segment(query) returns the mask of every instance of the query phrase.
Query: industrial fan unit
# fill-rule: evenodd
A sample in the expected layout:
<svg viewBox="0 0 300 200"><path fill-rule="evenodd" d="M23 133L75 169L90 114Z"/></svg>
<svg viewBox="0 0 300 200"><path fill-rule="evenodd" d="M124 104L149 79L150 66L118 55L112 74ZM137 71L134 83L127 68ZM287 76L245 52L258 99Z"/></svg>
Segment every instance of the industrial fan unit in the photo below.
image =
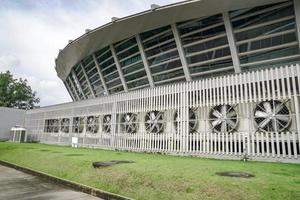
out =
<svg viewBox="0 0 300 200"><path fill-rule="evenodd" d="M146 131L149 133L159 134L163 133L164 129L164 113L159 111L151 111L147 113L145 117L145 123Z"/></svg>
<svg viewBox="0 0 300 200"><path fill-rule="evenodd" d="M210 124L213 132L222 133L227 132L231 132L235 130L238 124L238 116L236 111L234 108L234 106L227 104L221 104L223 105L218 105L211 108L209 115Z"/></svg>
<svg viewBox="0 0 300 200"><path fill-rule="evenodd" d="M73 127L72 132L77 133L82 133L84 128L84 117L74 117L73 120Z"/></svg>
<svg viewBox="0 0 300 200"><path fill-rule="evenodd" d="M290 110L286 104L287 101L271 100L267 101L263 101L257 104L254 110L254 121L259 131L260 130L266 132L280 132L286 130L290 124L291 120L291 114Z"/></svg>
<svg viewBox="0 0 300 200"><path fill-rule="evenodd" d="M189 114L188 112L189 118L189 122L188 120L189 126L189 133L192 133L196 131L197 125L198 124L197 121L197 116L194 109L189 108ZM178 110L177 110L174 115L174 125L177 132L178 132L178 124L180 121L180 119L178 115Z"/></svg>
<svg viewBox="0 0 300 200"><path fill-rule="evenodd" d="M136 133L138 128L137 119L137 114L131 113L127 113L122 115L121 116L121 121L120 119L121 127L122 131L125 133L132 134Z"/></svg>
<svg viewBox="0 0 300 200"><path fill-rule="evenodd" d="M97 133L99 128L99 117L95 116L88 116L87 118L86 131L90 133Z"/></svg>
<svg viewBox="0 0 300 200"><path fill-rule="evenodd" d="M62 118L60 124L60 128L61 132L65 133L69 133L70 119L68 118Z"/></svg>
<svg viewBox="0 0 300 200"><path fill-rule="evenodd" d="M103 118L103 119L102 123L103 121L102 128L105 133L110 133L111 131L111 115L105 115Z"/></svg>

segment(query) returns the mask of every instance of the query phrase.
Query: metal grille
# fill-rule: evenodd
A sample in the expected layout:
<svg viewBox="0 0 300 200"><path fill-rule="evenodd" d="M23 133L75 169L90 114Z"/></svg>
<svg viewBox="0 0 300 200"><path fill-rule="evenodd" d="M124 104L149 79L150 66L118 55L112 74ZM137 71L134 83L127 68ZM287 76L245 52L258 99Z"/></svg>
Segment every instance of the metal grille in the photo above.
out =
<svg viewBox="0 0 300 200"><path fill-rule="evenodd" d="M160 152L176 154L183 154L210 157L227 157L238 158L246 155L253 159L299 161L300 156L299 149L299 132L300 128L299 101L300 65L295 65L229 75L229 76L218 77L140 90L93 99L31 110L27 112L25 125L28 131L29 138L36 138L42 142L61 144L70 144L71 137L78 137L81 142L80 146L91 146L103 148L137 151ZM213 115L212 109L225 114L225 107L228 119L238 119L231 121L238 123L229 129L221 126L212 128L213 120L218 121L218 115ZM136 116L136 124L138 128L134 134L124 131L124 122L118 117L125 114L130 113ZM275 129L271 121L258 130L257 125L265 122L260 117L267 115L262 112L277 114L272 118L277 120ZM88 131L88 117L94 118L99 116L98 124L100 128L91 135ZM59 119L70 118L70 133L65 133L59 130ZM189 113L191 109L195 112L197 125L194 132L190 131L192 119ZM285 119L289 119L287 124L282 124ZM177 111L177 116L174 124L174 116ZM227 119L223 117L223 121Z"/></svg>

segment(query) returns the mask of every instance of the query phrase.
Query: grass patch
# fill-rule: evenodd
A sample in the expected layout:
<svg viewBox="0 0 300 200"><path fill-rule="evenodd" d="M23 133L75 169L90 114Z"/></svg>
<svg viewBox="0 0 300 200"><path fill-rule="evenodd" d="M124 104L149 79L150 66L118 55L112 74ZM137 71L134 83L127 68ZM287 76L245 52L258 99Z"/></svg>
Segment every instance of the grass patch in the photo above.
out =
<svg viewBox="0 0 300 200"><path fill-rule="evenodd" d="M40 149L40 151L44 152L48 152L52 150L46 149Z"/></svg>
<svg viewBox="0 0 300 200"><path fill-rule="evenodd" d="M292 164L269 163L263 162L247 162L206 159L191 157L180 157L152 154L121 152L79 148L81 149L76 149L68 147L40 144L28 144L0 143L0 159L28 167L73 181L137 199L213 199L251 199L282 199L289 200L300 199L300 165ZM98 169L93 168L92 163L96 161L109 161L112 160L127 160L134 161L135 163L120 165L115 165ZM217 176L215 172L232 171L252 173L255 177L248 179ZM50 151L42 151L45 149Z"/></svg>
<svg viewBox="0 0 300 200"><path fill-rule="evenodd" d="M86 154L65 154L65 156L72 156L70 157L75 156L84 156Z"/></svg>

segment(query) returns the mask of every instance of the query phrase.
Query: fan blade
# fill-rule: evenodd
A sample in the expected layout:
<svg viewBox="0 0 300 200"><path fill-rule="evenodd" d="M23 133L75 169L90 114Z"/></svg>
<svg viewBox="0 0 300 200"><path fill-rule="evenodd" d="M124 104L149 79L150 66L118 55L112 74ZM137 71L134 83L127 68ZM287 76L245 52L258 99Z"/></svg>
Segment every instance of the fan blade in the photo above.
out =
<svg viewBox="0 0 300 200"><path fill-rule="evenodd" d="M266 101L266 102L263 103L264 108L267 114L268 113L272 113L272 110L271 103Z"/></svg>
<svg viewBox="0 0 300 200"><path fill-rule="evenodd" d="M155 119L159 120L161 118L162 114L161 112L158 112L155 118Z"/></svg>
<svg viewBox="0 0 300 200"><path fill-rule="evenodd" d="M227 132L226 127L226 123L224 122L222 122L221 127L221 132L224 132L222 133Z"/></svg>
<svg viewBox="0 0 300 200"><path fill-rule="evenodd" d="M152 127L149 127L152 125L148 123L146 127L146 130L150 130L148 129Z"/></svg>
<svg viewBox="0 0 300 200"><path fill-rule="evenodd" d="M272 130L269 131L278 131L279 130L279 126L276 122L276 119L272 119Z"/></svg>
<svg viewBox="0 0 300 200"><path fill-rule="evenodd" d="M135 115L133 113L130 117L129 121L131 121L131 122L135 121Z"/></svg>
<svg viewBox="0 0 300 200"><path fill-rule="evenodd" d="M229 118L235 117L237 115L235 111L232 109L231 111L227 113L226 117Z"/></svg>
<svg viewBox="0 0 300 200"><path fill-rule="evenodd" d="M226 122L231 128L235 128L236 124L235 122L230 119L227 119Z"/></svg>
<svg viewBox="0 0 300 200"><path fill-rule="evenodd" d="M152 123L150 126L150 132L153 132L153 130L155 127L156 126Z"/></svg>
<svg viewBox="0 0 300 200"><path fill-rule="evenodd" d="M214 117L221 118L222 116L222 114L218 111L214 109L214 112L213 110L212 115L216 116Z"/></svg>
<svg viewBox="0 0 300 200"><path fill-rule="evenodd" d="M278 122L276 123L280 125L279 128L278 130L280 131L280 127L281 125L281 128L284 128L287 124L288 123L284 124L286 125L282 124L283 123L279 120L275 121Z"/></svg>
<svg viewBox="0 0 300 200"><path fill-rule="evenodd" d="M263 120L259 125L260 128L264 128L270 121L270 120L271 119L267 118Z"/></svg>
<svg viewBox="0 0 300 200"><path fill-rule="evenodd" d="M257 110L255 113L255 117L260 118L267 118L269 116L268 113L261 111Z"/></svg>
<svg viewBox="0 0 300 200"><path fill-rule="evenodd" d="M276 104L275 107L275 112L276 114L283 109L285 105L284 106L284 102L279 103L281 104Z"/></svg>
<svg viewBox="0 0 300 200"><path fill-rule="evenodd" d="M222 122L220 119L218 119L213 121L212 120L212 124L213 128L218 125Z"/></svg>
<svg viewBox="0 0 300 200"><path fill-rule="evenodd" d="M274 117L278 120L284 121L287 122L290 120L290 116L286 115L277 115Z"/></svg>
<svg viewBox="0 0 300 200"><path fill-rule="evenodd" d="M226 116L227 110L227 105L222 105L221 110L221 112L222 116Z"/></svg>
<svg viewBox="0 0 300 200"><path fill-rule="evenodd" d="M150 115L150 119L155 120L156 116L154 112L151 112Z"/></svg>
<svg viewBox="0 0 300 200"><path fill-rule="evenodd" d="M160 131L162 127L160 126L161 125L157 123L155 126L157 130L158 133Z"/></svg>

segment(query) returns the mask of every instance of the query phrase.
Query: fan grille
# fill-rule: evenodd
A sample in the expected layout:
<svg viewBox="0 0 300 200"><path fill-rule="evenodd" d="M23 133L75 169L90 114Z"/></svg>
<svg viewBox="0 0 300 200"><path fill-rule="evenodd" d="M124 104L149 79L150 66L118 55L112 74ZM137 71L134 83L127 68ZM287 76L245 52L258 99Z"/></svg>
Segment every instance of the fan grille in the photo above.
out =
<svg viewBox="0 0 300 200"><path fill-rule="evenodd" d="M111 131L111 115L105 115L103 118L103 126L102 127L104 132L106 133L110 133Z"/></svg>
<svg viewBox="0 0 300 200"><path fill-rule="evenodd" d="M163 120L164 113L159 111L151 111L147 113L145 117L145 121L146 131L149 133L159 134L163 133L164 129L164 118Z"/></svg>
<svg viewBox="0 0 300 200"><path fill-rule="evenodd" d="M87 132L93 133L97 133L99 128L99 117L94 116L91 116L87 117Z"/></svg>
<svg viewBox="0 0 300 200"><path fill-rule="evenodd" d="M122 131L126 133L133 134L137 132L138 125L137 122L137 114L131 113L126 113L121 116L121 125Z"/></svg>
<svg viewBox="0 0 300 200"><path fill-rule="evenodd" d="M70 120L69 118L64 118L62 119L61 120L61 132L68 133L69 132Z"/></svg>
<svg viewBox="0 0 300 200"><path fill-rule="evenodd" d="M213 131L216 132L232 132L236 127L238 123L237 113L236 112L233 106L232 106L228 104L224 104L222 105L218 105L212 108L209 115L210 119L210 123Z"/></svg>
<svg viewBox="0 0 300 200"><path fill-rule="evenodd" d="M259 130L261 130L267 132L277 132L284 131L289 126L291 119L290 112L289 108L285 105L287 101L272 100L268 101L265 101L258 103L254 111L254 120Z"/></svg>
<svg viewBox="0 0 300 200"><path fill-rule="evenodd" d="M73 120L73 127L72 132L77 133L82 133L84 128L84 117L74 117Z"/></svg>
<svg viewBox="0 0 300 200"><path fill-rule="evenodd" d="M189 111L189 133L192 133L196 131L198 123L197 122L197 116L194 110L190 108ZM178 110L177 110L174 115L174 125L177 132L179 131L177 131L178 125L178 123L180 120L178 116Z"/></svg>

